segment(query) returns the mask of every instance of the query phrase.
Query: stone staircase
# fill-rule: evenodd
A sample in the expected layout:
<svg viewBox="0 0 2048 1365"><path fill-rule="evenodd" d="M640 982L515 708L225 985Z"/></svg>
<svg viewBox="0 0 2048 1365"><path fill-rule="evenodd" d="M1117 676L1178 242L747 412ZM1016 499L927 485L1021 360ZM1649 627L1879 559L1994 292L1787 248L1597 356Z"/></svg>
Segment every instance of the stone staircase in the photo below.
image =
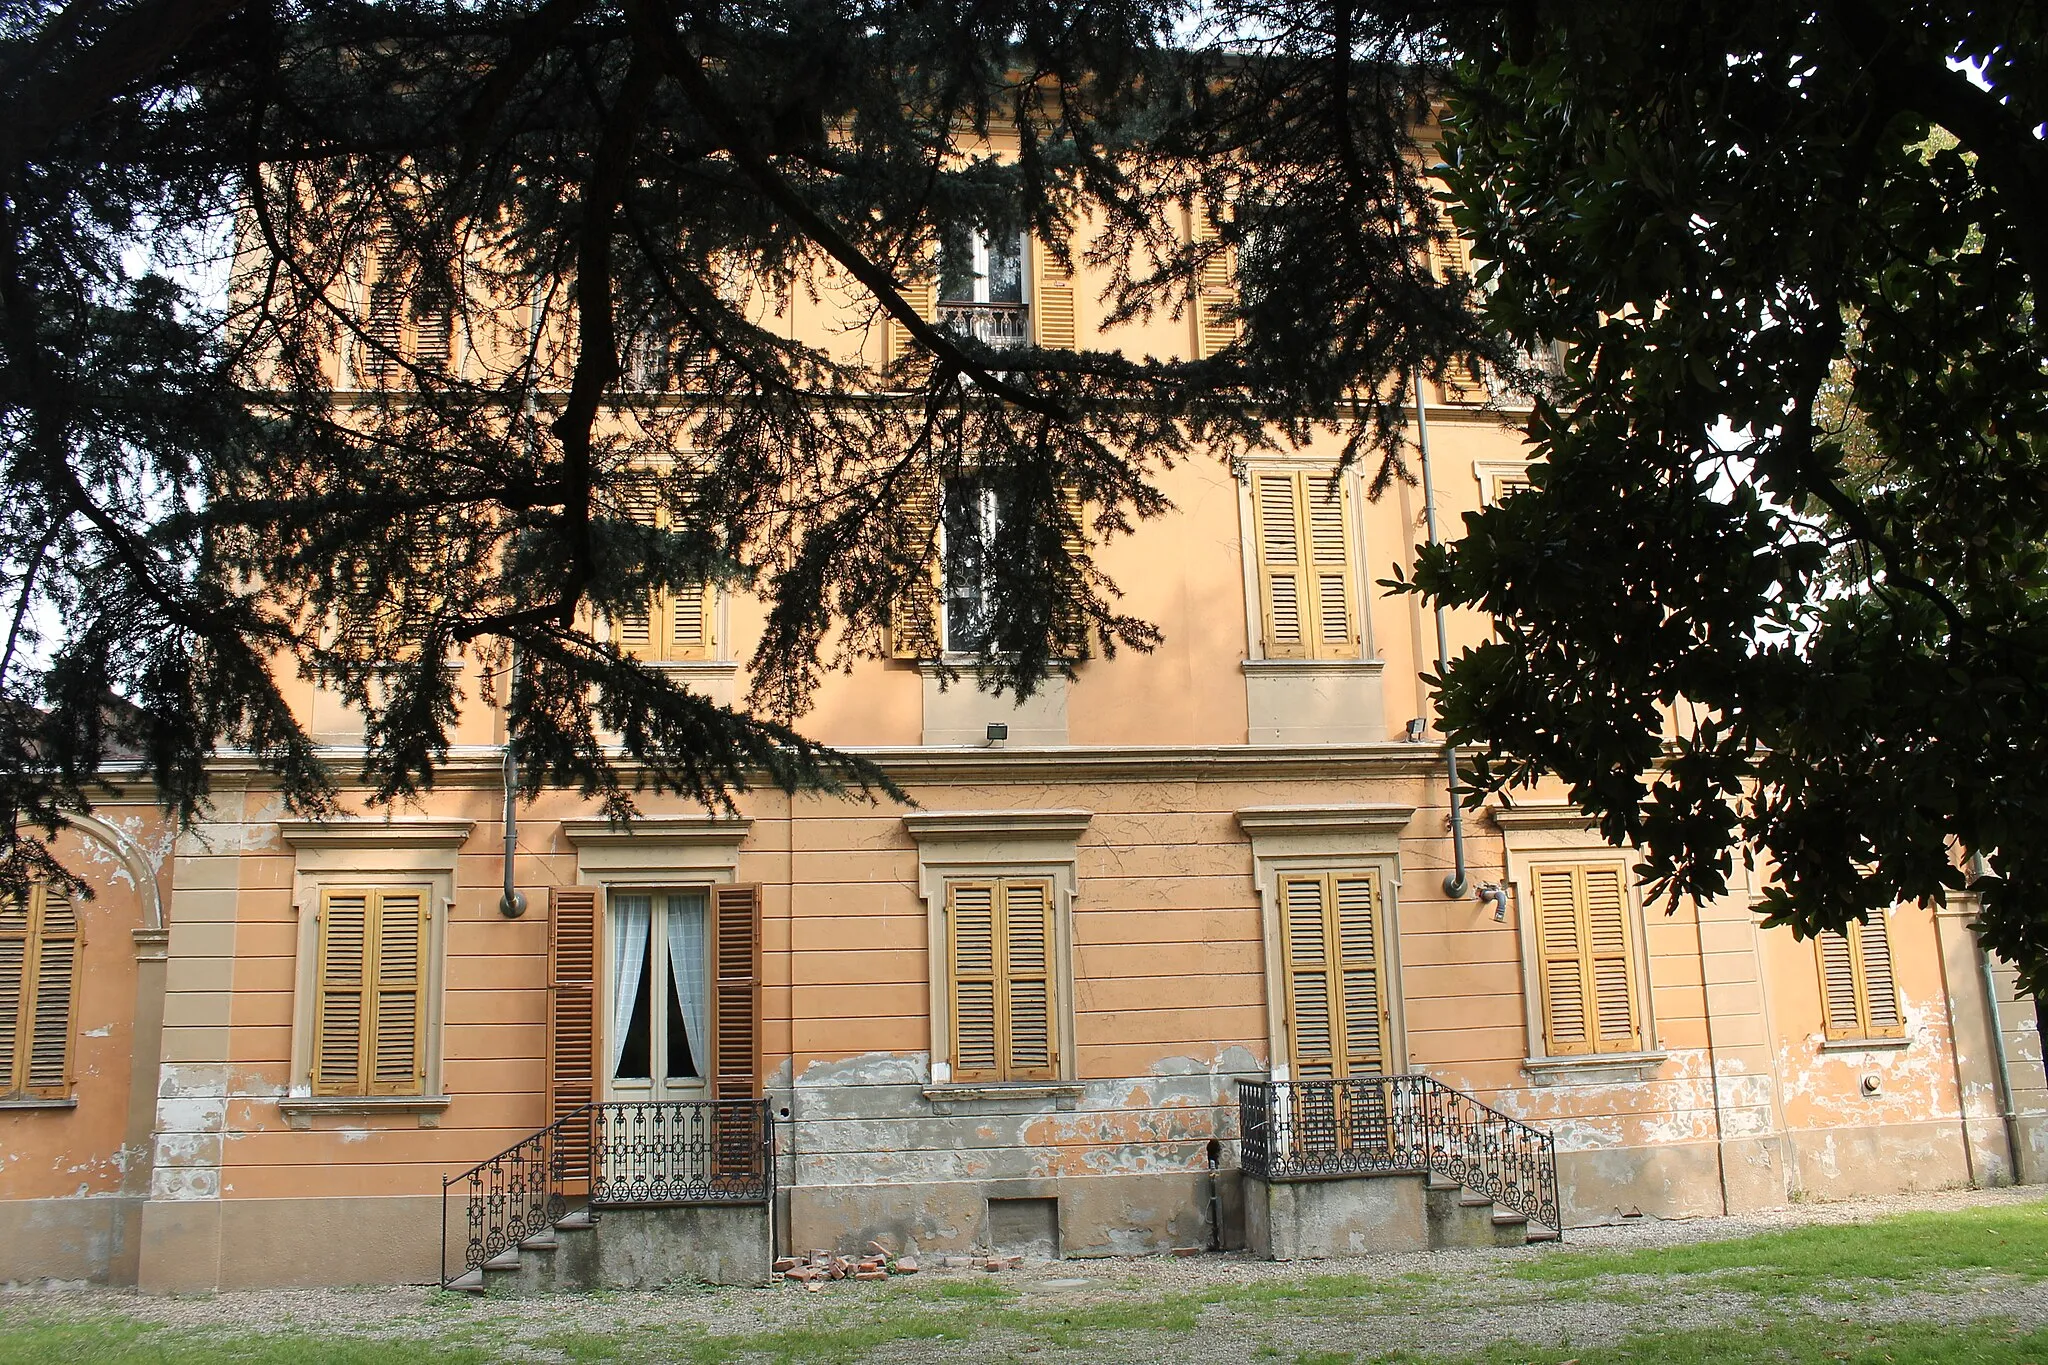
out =
<svg viewBox="0 0 2048 1365"><path fill-rule="evenodd" d="M1502 1247L1560 1240L1558 1231L1531 1223L1525 1214L1499 1208L1491 1198L1471 1192L1457 1182L1434 1175L1423 1177L1426 1225L1429 1249Z"/></svg>
<svg viewBox="0 0 2048 1365"><path fill-rule="evenodd" d="M649 1289L684 1283L759 1287L770 1279L772 1260L770 1215L766 1206L731 1204L672 1207L610 1207L595 1215L588 1209L574 1211L447 1283L448 1289L483 1295L525 1297L608 1289Z"/></svg>

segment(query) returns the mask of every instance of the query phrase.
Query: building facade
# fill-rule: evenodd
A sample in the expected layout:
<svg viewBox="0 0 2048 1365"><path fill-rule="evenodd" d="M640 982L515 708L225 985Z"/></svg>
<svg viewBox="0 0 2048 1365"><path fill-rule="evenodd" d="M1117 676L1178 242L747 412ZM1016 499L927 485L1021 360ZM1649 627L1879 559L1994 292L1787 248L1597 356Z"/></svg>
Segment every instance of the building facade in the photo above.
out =
<svg viewBox="0 0 2048 1365"><path fill-rule="evenodd" d="M1619 852L1555 798L1466 814L1467 894L1448 896L1453 818L1425 685L1434 630L1415 600L1374 586L1414 557L1423 510L1417 488L1370 498L1335 440L1231 467L1188 460L1162 476L1176 512L1100 553L1134 611L1164 631L1156 652L1089 660L1022 703L945 674L932 652L973 646L977 604L970 566L948 565L930 646L864 662L820 691L806 731L881 762L915 804L752 793L732 816L656 799L627 831L565 792L518 810L510 871L529 908L506 917L502 714L481 702L465 713L439 787L417 807L314 823L289 819L261 771L224 758L206 822L176 834L148 806L111 804L66 839L97 895L75 903L39 897L0 916L0 1040L10 1039L0 1126L0 1280L98 1279L169 1291L231 1286L435 1281L462 1258L443 1243L443 1183L591 1101L659 1106L759 1097L773 1123L772 1235L782 1248L855 1247L874 1237L926 1252L1021 1244L1076 1257L1243 1244L1239 1082L1424 1075L1554 1137L1561 1221L1714 1215L1815 1198L2040 1178L2048 1146L2039 1034L2006 969L1978 953L1966 900L1939 911L1911 906L1819 944L1758 927L1749 884L1700 909L1644 905ZM972 269L939 279L925 307L990 336L1092 337L1094 289L1022 242L974 245ZM622 643L721 701L739 696L762 608L743 594L664 596L613 628ZM1522 440L1478 382L1427 392L1437 514L1446 525L1525 480ZM338 695L307 681L296 702L345 772L360 723ZM1213 315L1119 330L1115 343L1160 355L1220 345ZM786 326L831 345L895 345L792 315ZM965 486L945 491L946 519L1001 515ZM1454 617L1454 646L1488 624Z"/></svg>

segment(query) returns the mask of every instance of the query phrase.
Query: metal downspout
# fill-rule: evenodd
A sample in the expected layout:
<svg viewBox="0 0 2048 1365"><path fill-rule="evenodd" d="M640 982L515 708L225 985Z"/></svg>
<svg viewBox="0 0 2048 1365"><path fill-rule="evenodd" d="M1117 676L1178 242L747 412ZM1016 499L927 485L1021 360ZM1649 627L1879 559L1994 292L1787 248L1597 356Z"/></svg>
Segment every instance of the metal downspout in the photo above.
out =
<svg viewBox="0 0 2048 1365"><path fill-rule="evenodd" d="M1454 870L1444 878L1442 885L1446 897L1462 899L1469 890L1467 859L1462 818L1462 798L1455 743L1446 739L1444 753L1454 857ZM1432 467L1423 382L1417 374L1414 384L1427 537L1430 547L1441 546L1435 507ZM1446 616L1446 608L1439 602L1435 608L1438 666L1440 679L1447 671L1449 661Z"/></svg>
<svg viewBox="0 0 2048 1365"><path fill-rule="evenodd" d="M501 764L503 795L503 884L500 911L507 919L521 917L527 908L527 900L515 886L515 866L517 831L517 783L518 769L514 743L512 704L521 654L515 641L509 650L504 717L505 730ZM544 321L545 301L543 293L537 285L529 304L529 358L537 354L538 344ZM536 388L539 376L535 373L523 399L524 411L529 420L528 455L533 455L531 424L537 415Z"/></svg>
<svg viewBox="0 0 2048 1365"><path fill-rule="evenodd" d="M1972 927L1972 933L1984 988L1988 1023L1995 1063L1996 1096L2008 1144L2012 1183L2017 1184L2022 1180L2019 1131L2000 1001L1992 956ZM1991 875L1988 861L1982 853L1972 854L1972 870L1977 879Z"/></svg>

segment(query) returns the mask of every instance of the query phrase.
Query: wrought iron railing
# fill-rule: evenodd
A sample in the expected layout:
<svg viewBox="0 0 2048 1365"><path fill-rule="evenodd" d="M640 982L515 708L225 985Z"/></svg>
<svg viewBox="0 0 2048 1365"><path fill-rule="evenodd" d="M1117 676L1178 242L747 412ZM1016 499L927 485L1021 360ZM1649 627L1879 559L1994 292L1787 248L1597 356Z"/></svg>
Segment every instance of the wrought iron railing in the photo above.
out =
<svg viewBox="0 0 2048 1365"><path fill-rule="evenodd" d="M1029 339L1029 319L1027 306L1022 304L942 301L938 304L937 322L939 326L993 347L1011 347L1025 345Z"/></svg>
<svg viewBox="0 0 2048 1365"><path fill-rule="evenodd" d="M586 1104L474 1167L444 1179L442 1210L442 1266L444 1286L552 1226L579 1204L595 1214L604 1209L726 1203L770 1203L774 1194L773 1122L766 1100L626 1102ZM460 1267L450 1272L451 1235L461 1237Z"/></svg>
<svg viewBox="0 0 2048 1365"><path fill-rule="evenodd" d="M1241 1168L1246 1176L1275 1181L1408 1172L1436 1173L1554 1230L1562 1231L1553 1136L1425 1075L1403 1075L1308 1081L1239 1081Z"/></svg>

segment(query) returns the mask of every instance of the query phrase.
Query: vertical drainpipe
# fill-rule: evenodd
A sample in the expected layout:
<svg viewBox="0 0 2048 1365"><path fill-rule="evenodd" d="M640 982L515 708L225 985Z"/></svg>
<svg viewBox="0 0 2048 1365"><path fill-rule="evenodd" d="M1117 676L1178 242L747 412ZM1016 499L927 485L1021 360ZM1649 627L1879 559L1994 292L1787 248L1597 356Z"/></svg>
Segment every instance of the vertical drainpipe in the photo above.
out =
<svg viewBox="0 0 2048 1365"><path fill-rule="evenodd" d="M517 784L518 768L513 734L512 700L521 658L515 642L509 652L504 717L505 732L501 758L501 777L503 789L503 885L499 912L508 919L524 915L528 901L515 886L515 869L517 830ZM537 284L529 304L529 357L537 355L539 338L544 319L544 296ZM531 424L537 415L536 387L538 378L537 371L531 378L522 406L529 421L527 455L533 455Z"/></svg>
<svg viewBox="0 0 2048 1365"><path fill-rule="evenodd" d="M1972 933L1981 972L1987 1012L1987 1020L1995 1062L1996 1096L2008 1144L2011 1182L2018 1185L2022 1180L2020 1138L2002 1013L1992 956L1972 927ZM1971 860L1973 876L1980 879L1990 876L1989 862L1982 853L1974 853ZM1981 901L1977 904L1981 915Z"/></svg>
<svg viewBox="0 0 2048 1365"><path fill-rule="evenodd" d="M1444 894L1451 899L1463 899L1469 888L1466 852L1462 816L1462 798L1455 743L1446 739L1444 753L1455 869L1443 879ZM1441 545L1436 517L1431 457L1423 382L1419 374L1414 377L1414 387L1428 545L1434 547ZM1439 677L1447 672L1449 662L1446 617L1446 609L1440 601L1434 606Z"/></svg>

